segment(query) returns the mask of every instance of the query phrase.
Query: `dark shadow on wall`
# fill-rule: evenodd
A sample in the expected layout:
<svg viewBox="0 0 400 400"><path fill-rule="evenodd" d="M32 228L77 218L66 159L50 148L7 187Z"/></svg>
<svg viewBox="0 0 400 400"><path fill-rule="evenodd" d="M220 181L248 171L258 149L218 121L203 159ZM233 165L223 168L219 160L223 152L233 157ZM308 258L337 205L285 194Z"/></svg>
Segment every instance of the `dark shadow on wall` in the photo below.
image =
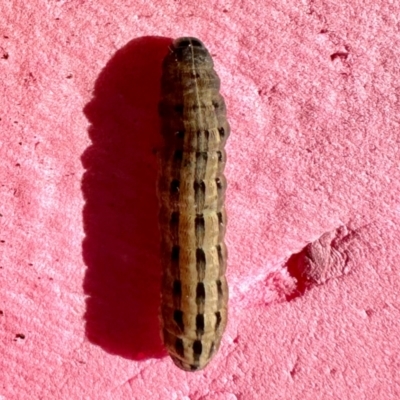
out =
<svg viewBox="0 0 400 400"><path fill-rule="evenodd" d="M158 217L158 207L156 195L157 158L154 150L161 144L161 138L157 110L160 93L161 63L168 50L171 39L159 37L143 37L131 41L114 55L101 72L96 82L92 100L84 107L84 112L91 125L88 130L92 145L87 148L81 158L85 171L82 182L82 189L86 204L83 211L84 228L86 236L83 242L83 258L87 267L84 283L84 291L87 296L85 317L86 333L89 341L101 347L107 352L136 360L162 357L165 353L161 342L158 316L160 295L160 275Z"/></svg>

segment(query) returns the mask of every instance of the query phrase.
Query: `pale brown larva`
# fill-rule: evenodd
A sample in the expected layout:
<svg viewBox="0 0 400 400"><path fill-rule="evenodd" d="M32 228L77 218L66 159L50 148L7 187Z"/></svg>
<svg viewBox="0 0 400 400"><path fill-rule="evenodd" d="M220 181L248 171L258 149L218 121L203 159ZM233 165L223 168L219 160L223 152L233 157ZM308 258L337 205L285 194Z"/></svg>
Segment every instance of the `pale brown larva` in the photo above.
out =
<svg viewBox="0 0 400 400"><path fill-rule="evenodd" d="M228 288L225 276L227 252L224 242L226 216L224 204L226 183L223 173L226 159L224 147L230 131L223 97L219 93L220 81L214 69L211 56L201 41L195 38L183 37L174 41L163 63L162 88L162 97L159 107L164 145L161 154L161 164L158 191L160 206L161 256L163 271L161 305L162 334L164 343L175 364L183 370L194 371L204 368L218 349L227 321Z"/></svg>

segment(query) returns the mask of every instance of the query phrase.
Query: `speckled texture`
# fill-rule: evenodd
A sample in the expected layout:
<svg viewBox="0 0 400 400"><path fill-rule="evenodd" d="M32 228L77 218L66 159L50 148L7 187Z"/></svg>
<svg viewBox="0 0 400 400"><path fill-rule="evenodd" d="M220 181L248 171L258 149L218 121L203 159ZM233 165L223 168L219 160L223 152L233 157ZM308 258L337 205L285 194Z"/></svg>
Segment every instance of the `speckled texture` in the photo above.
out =
<svg viewBox="0 0 400 400"><path fill-rule="evenodd" d="M300 399L335 398L396 399L400 397L400 332L399 273L400 212L399 91L400 6L396 2L370 0L360 3L343 1L281 2L150 2L42 2L33 0L26 3L6 1L0 3L0 119L0 372L0 395L6 399L207 399ZM210 50L223 85L232 133L226 148L230 158L225 172L230 185L225 199L230 221L226 239L229 250L230 320L219 352L206 371L192 374L177 370L163 350L159 330L160 265L156 191L157 153L161 141L157 109L162 58L172 38L188 35L200 38ZM348 274L336 275L301 293L288 265L290 258L324 235L344 227L355 238L334 248L347 256Z"/></svg>

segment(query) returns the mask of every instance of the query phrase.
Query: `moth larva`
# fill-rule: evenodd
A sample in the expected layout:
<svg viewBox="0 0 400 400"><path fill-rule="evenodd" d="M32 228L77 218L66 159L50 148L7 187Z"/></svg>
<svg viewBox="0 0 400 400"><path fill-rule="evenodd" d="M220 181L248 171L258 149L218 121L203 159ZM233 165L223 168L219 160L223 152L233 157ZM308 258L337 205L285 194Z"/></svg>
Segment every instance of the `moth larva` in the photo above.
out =
<svg viewBox="0 0 400 400"><path fill-rule="evenodd" d="M224 204L226 183L223 173L226 159L224 147L230 131L226 116L225 102L219 91L220 81L214 69L211 56L201 41L195 38L183 37L174 41L163 63L162 88L162 97L159 108L164 146L161 152L161 165L158 189L160 208L161 253L163 271L161 305L162 334L164 343L175 364L183 370L194 371L204 368L218 349L227 321L228 286L225 276L227 252L224 240L226 217Z"/></svg>

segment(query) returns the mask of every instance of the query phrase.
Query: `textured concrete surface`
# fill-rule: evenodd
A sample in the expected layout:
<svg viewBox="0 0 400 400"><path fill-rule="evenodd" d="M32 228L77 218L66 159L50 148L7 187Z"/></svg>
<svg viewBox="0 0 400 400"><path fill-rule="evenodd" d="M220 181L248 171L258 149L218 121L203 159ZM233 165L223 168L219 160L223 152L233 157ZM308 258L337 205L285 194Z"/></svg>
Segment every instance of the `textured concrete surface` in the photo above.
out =
<svg viewBox="0 0 400 400"><path fill-rule="evenodd" d="M219 399L396 399L400 397L400 272L399 263L400 221L400 60L400 7L395 1L348 1L194 2L37 1L5 1L0 6L0 399ZM212 53L227 104L232 132L227 148L229 159L226 171L229 187L227 192L230 301L230 321L219 353L205 372L186 373L176 369L163 350L158 329L160 274L156 197L157 149L160 144L157 110L161 61L172 38L185 35L198 36Z"/></svg>

